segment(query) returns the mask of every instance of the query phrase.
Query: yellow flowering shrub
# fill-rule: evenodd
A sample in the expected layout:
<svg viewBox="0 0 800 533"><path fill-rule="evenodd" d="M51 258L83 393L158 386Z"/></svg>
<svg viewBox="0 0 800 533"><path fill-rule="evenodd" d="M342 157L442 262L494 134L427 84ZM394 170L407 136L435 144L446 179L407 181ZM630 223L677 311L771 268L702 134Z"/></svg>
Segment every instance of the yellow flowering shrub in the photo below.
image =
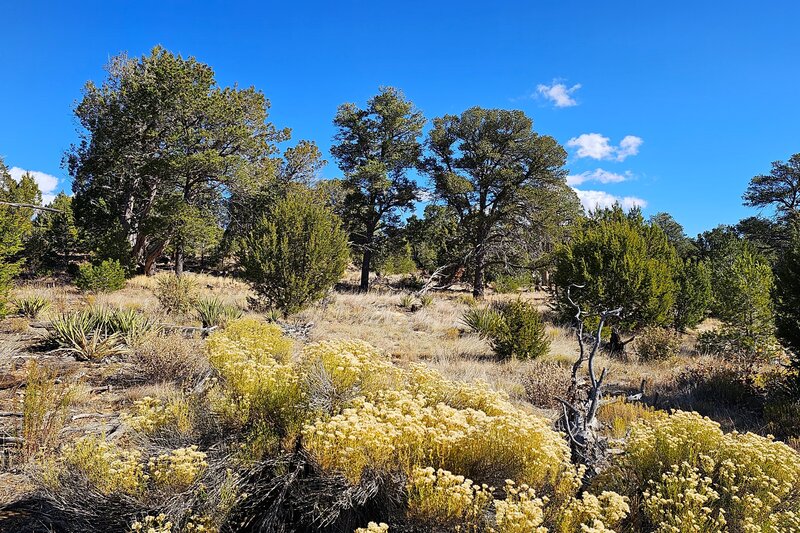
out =
<svg viewBox="0 0 800 533"><path fill-rule="evenodd" d="M206 342L206 346L212 365L217 356L233 349L243 353L253 360L260 361L270 359L285 363L290 359L293 342L284 336L280 327L274 324L269 324L255 318L242 318L229 323L224 330L211 333Z"/></svg>
<svg viewBox="0 0 800 533"><path fill-rule="evenodd" d="M614 492L604 491L598 496L584 492L580 498L574 498L565 508L559 519L559 528L562 533L569 533L575 531L614 531L609 527L615 527L630 513L630 507L626 498Z"/></svg>
<svg viewBox="0 0 800 533"><path fill-rule="evenodd" d="M667 417L634 423L623 455L619 457L614 466L597 480L597 484L617 491L630 497L639 520L665 531L792 531L800 509L800 455L783 443L752 434L724 433L716 422L697 414L679 411Z"/></svg>
<svg viewBox="0 0 800 533"><path fill-rule="evenodd" d="M368 396L391 387L399 375L399 369L392 364L389 358L383 355L366 342L358 341L336 340L309 344L303 349L301 365L306 384L312 393L326 397L330 400L330 405L320 406L330 411L338 409L343 403L357 395Z"/></svg>
<svg viewBox="0 0 800 533"><path fill-rule="evenodd" d="M283 337L279 327L250 319L233 321L225 330L211 335L206 346L210 362L219 373L223 381L224 388L215 402L215 408L230 420L243 424L250 420L267 418L285 429L303 415L303 391L300 378L289 358L291 347L291 341Z"/></svg>
<svg viewBox="0 0 800 533"><path fill-rule="evenodd" d="M655 526L658 533L679 533L696 531L713 532L724 531L726 523L723 510L715 507L715 503L719 498L719 494L711 487L712 479L702 475L699 469L685 462L680 465L673 465L670 471L663 473L660 480L649 480L650 488L642 494L645 517Z"/></svg>
<svg viewBox="0 0 800 533"><path fill-rule="evenodd" d="M107 494L115 492L134 494L141 492L148 478L140 461L141 453L136 450L124 450L97 437L87 436L66 447L63 452L64 465L83 473L89 481L102 492Z"/></svg>
<svg viewBox="0 0 800 533"><path fill-rule="evenodd" d="M156 398L148 396L135 401L131 413L122 413L120 419L134 429L147 434L152 434L166 427L173 427L181 434L188 434L192 427L192 412L188 403L184 397L177 397L165 402Z"/></svg>
<svg viewBox="0 0 800 533"><path fill-rule="evenodd" d="M149 460L148 466L152 480L159 486L163 488L179 489L187 487L193 483L207 469L206 453L197 450L197 445L176 449L167 454L163 454Z"/></svg>
<svg viewBox="0 0 800 533"><path fill-rule="evenodd" d="M156 516L148 515L139 520L133 522L130 527L130 533L173 533L173 523L167 519L166 515L162 513Z"/></svg>
<svg viewBox="0 0 800 533"><path fill-rule="evenodd" d="M374 401L358 398L338 415L322 418L303 428L304 443L325 470L339 472L356 484L365 472L372 470L400 470L410 475L415 466L431 465L467 476L481 482L509 478L517 479L559 494L570 494L578 485L578 473L570 462L570 451L563 438L551 429L547 420L509 406L505 413L492 416L474 409L457 409L442 403L433 404L425 396L404 391L385 391L376 395Z"/></svg>
<svg viewBox="0 0 800 533"><path fill-rule="evenodd" d="M534 489L525 484L517 488L512 480L506 480L506 499L494 501L496 528L492 529L497 533L547 533L548 529L544 527L545 513L544 508L548 501L547 497L541 498L536 496Z"/></svg>
<svg viewBox="0 0 800 533"><path fill-rule="evenodd" d="M406 488L408 497L408 516L417 523L458 526L460 531L482 531L486 521L486 512L493 500L492 489L486 485L478 486L470 480L441 469L435 471L432 467L422 468L417 467L413 471Z"/></svg>

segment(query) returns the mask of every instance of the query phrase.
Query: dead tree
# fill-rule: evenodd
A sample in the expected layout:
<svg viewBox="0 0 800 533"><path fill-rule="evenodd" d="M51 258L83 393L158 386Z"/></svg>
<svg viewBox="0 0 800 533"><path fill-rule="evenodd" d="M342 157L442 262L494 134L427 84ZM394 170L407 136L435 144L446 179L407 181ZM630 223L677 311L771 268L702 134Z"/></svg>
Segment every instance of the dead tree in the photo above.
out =
<svg viewBox="0 0 800 533"><path fill-rule="evenodd" d="M633 341L637 336L633 336L627 340L623 341L619 331L616 327L612 328L611 335L608 345L608 351L614 354L624 354L626 345Z"/></svg>
<svg viewBox="0 0 800 533"><path fill-rule="evenodd" d="M579 349L579 356L572 368L571 384L566 399L556 398L562 404L562 417L559 424L569 437L573 460L587 466L586 475L590 477L596 474L602 466L607 452L607 443L600 434L597 412L601 404L604 383L607 373L607 368L603 368L598 377L595 367L595 358L602 342L601 334L606 322L611 318L620 316L622 308L600 311L599 316L599 323L596 331L591 338L591 348L587 351L584 333L584 322L589 313L583 310L571 297L571 289L584 287L572 284L567 290L567 299L576 310L575 319L575 326ZM579 378L579 372L585 362L587 366L589 382Z"/></svg>

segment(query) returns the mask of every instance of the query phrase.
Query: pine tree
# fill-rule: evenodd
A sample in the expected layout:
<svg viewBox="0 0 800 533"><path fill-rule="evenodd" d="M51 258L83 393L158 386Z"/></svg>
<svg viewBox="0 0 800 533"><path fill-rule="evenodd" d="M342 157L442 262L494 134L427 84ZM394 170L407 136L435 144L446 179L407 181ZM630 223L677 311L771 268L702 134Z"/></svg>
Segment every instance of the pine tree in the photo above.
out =
<svg viewBox="0 0 800 533"><path fill-rule="evenodd" d="M674 326L677 331L682 331L695 326L703 320L710 305L712 296L711 289L711 271L705 262L686 258L681 267L677 279L678 287L674 311Z"/></svg>
<svg viewBox="0 0 800 533"><path fill-rule="evenodd" d="M7 301L13 279L20 270L23 260L20 254L23 248L24 238L29 235L32 229L32 222L33 210L29 208L22 208L6 205L0 205L0 317L7 312ZM18 182L11 177L2 159L0 157L0 201L41 205L41 193L31 174L24 174Z"/></svg>

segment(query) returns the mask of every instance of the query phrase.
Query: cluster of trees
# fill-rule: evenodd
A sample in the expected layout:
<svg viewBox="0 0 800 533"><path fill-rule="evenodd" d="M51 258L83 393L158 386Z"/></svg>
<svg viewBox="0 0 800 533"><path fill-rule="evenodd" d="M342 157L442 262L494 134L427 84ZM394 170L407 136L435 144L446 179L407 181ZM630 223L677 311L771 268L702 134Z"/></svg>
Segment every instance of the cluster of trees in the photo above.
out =
<svg viewBox="0 0 800 533"><path fill-rule="evenodd" d="M179 276L188 262L204 267L235 264L254 274L252 244L270 229L265 227L278 203L290 195L303 195L312 205L338 215L347 234L350 258L361 266L361 290L369 290L370 273L422 269L437 273L433 280L444 286L460 280L472 283L476 297L482 295L488 282L502 272L539 269L545 255L563 240L582 212L576 194L566 185L565 150L551 137L535 133L531 119L520 111L475 108L434 119L428 135L422 135L428 119L397 89L385 87L364 106L342 104L333 118L337 131L331 152L342 173L341 179L320 181L318 172L326 164L314 142L303 141L284 149L291 132L269 122L269 101L256 88L219 87L209 66L158 47L140 58L116 57L107 65L107 76L101 84L87 83L75 113L80 124L79 141L66 153L65 164L73 180L73 197L58 196L58 233L43 232L38 246L52 246L59 260L52 266L29 261L30 270L67 265L72 258L117 259L131 272L153 273L158 263L168 261ZM434 198L421 217L412 213L425 196ZM433 186L424 191L416 177L425 175Z"/></svg>
<svg viewBox="0 0 800 533"><path fill-rule="evenodd" d="M269 122L270 102L256 88L220 87L210 66L157 47L144 57L114 57L101 84L87 83L75 112L81 126L79 141L66 153L65 164L73 180L73 197L60 193L46 211L0 205L0 285L7 288L12 275L67 268L74 261L117 259L130 272L152 273L160 262L169 264L179 276L187 263L203 268L232 268L250 281L268 304L290 313L325 293L351 261L361 268L360 288L368 291L371 273L422 270L432 285L445 287L459 281L471 284L475 296L481 297L488 283L508 276L554 278L563 304L570 285L583 287L573 292L588 309L624 307L620 325L631 330L659 324L684 331L712 312L753 347L777 333L790 346L800 346L800 229L800 154L773 164L770 174L754 177L743 198L748 206L773 209L774 217L749 217L735 226L721 226L691 239L668 213L659 213L646 221L637 209L626 213L619 206L585 215L573 190L566 185L566 152L552 137L536 133L531 119L521 111L475 108L429 120L397 88L383 88L362 107L351 103L340 106L333 119L337 131L331 151L343 177L321 181L322 154L313 142L302 140L290 146L290 132ZM0 165L0 194L7 203L40 204L42 198L30 175L16 183Z"/></svg>

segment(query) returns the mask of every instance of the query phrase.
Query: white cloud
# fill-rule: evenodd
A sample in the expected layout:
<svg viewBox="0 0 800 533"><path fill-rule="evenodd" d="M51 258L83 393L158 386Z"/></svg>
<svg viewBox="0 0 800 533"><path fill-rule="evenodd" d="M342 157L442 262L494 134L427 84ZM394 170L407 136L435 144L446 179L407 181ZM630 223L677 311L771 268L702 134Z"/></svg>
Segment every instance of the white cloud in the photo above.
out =
<svg viewBox="0 0 800 533"><path fill-rule="evenodd" d="M627 135L622 140L617 151L617 160L622 161L629 156L637 155L639 151L639 147L643 144L643 140L639 137L631 135Z"/></svg>
<svg viewBox="0 0 800 533"><path fill-rule="evenodd" d="M568 140L567 145L568 147L577 149L576 154L578 158L588 157L593 159L602 160L610 160L623 161L628 157L638 154L639 148L643 143L643 139L632 135L628 135L623 138L618 146L613 146L610 142L609 138L597 133L580 134L579 136Z"/></svg>
<svg viewBox="0 0 800 533"><path fill-rule="evenodd" d="M590 133L588 134L581 134L580 136L569 139L566 145L572 148L577 148L577 157L582 158L587 157L595 159L608 159L613 154L614 149L610 144L609 138L597 133Z"/></svg>
<svg viewBox="0 0 800 533"><path fill-rule="evenodd" d="M629 170L622 174L612 172L599 168L598 168L593 171L588 171L577 174L571 174L567 176L567 184L571 186L576 186L586 182L591 181L607 184L608 183L619 183L631 179L632 175Z"/></svg>
<svg viewBox="0 0 800 533"><path fill-rule="evenodd" d="M576 84L569 88L565 84L557 82L559 81L554 79L551 85L541 84L537 85L537 92L553 103L555 107L570 107L578 105L576 100L571 96L574 92L581 88L581 84Z"/></svg>
<svg viewBox="0 0 800 533"><path fill-rule="evenodd" d="M648 203L639 197L627 196L621 197L613 195L603 191L585 190L574 189L585 210L590 211L600 208L607 208L611 207L615 204L619 204L624 210L629 210L635 207L645 208Z"/></svg>
<svg viewBox="0 0 800 533"><path fill-rule="evenodd" d="M49 204L55 197L59 181L57 177L43 172L26 170L19 167L13 167L9 169L9 173L14 180L19 182L22 177L25 173L30 173L33 177L39 188L42 193L42 199L43 205Z"/></svg>

